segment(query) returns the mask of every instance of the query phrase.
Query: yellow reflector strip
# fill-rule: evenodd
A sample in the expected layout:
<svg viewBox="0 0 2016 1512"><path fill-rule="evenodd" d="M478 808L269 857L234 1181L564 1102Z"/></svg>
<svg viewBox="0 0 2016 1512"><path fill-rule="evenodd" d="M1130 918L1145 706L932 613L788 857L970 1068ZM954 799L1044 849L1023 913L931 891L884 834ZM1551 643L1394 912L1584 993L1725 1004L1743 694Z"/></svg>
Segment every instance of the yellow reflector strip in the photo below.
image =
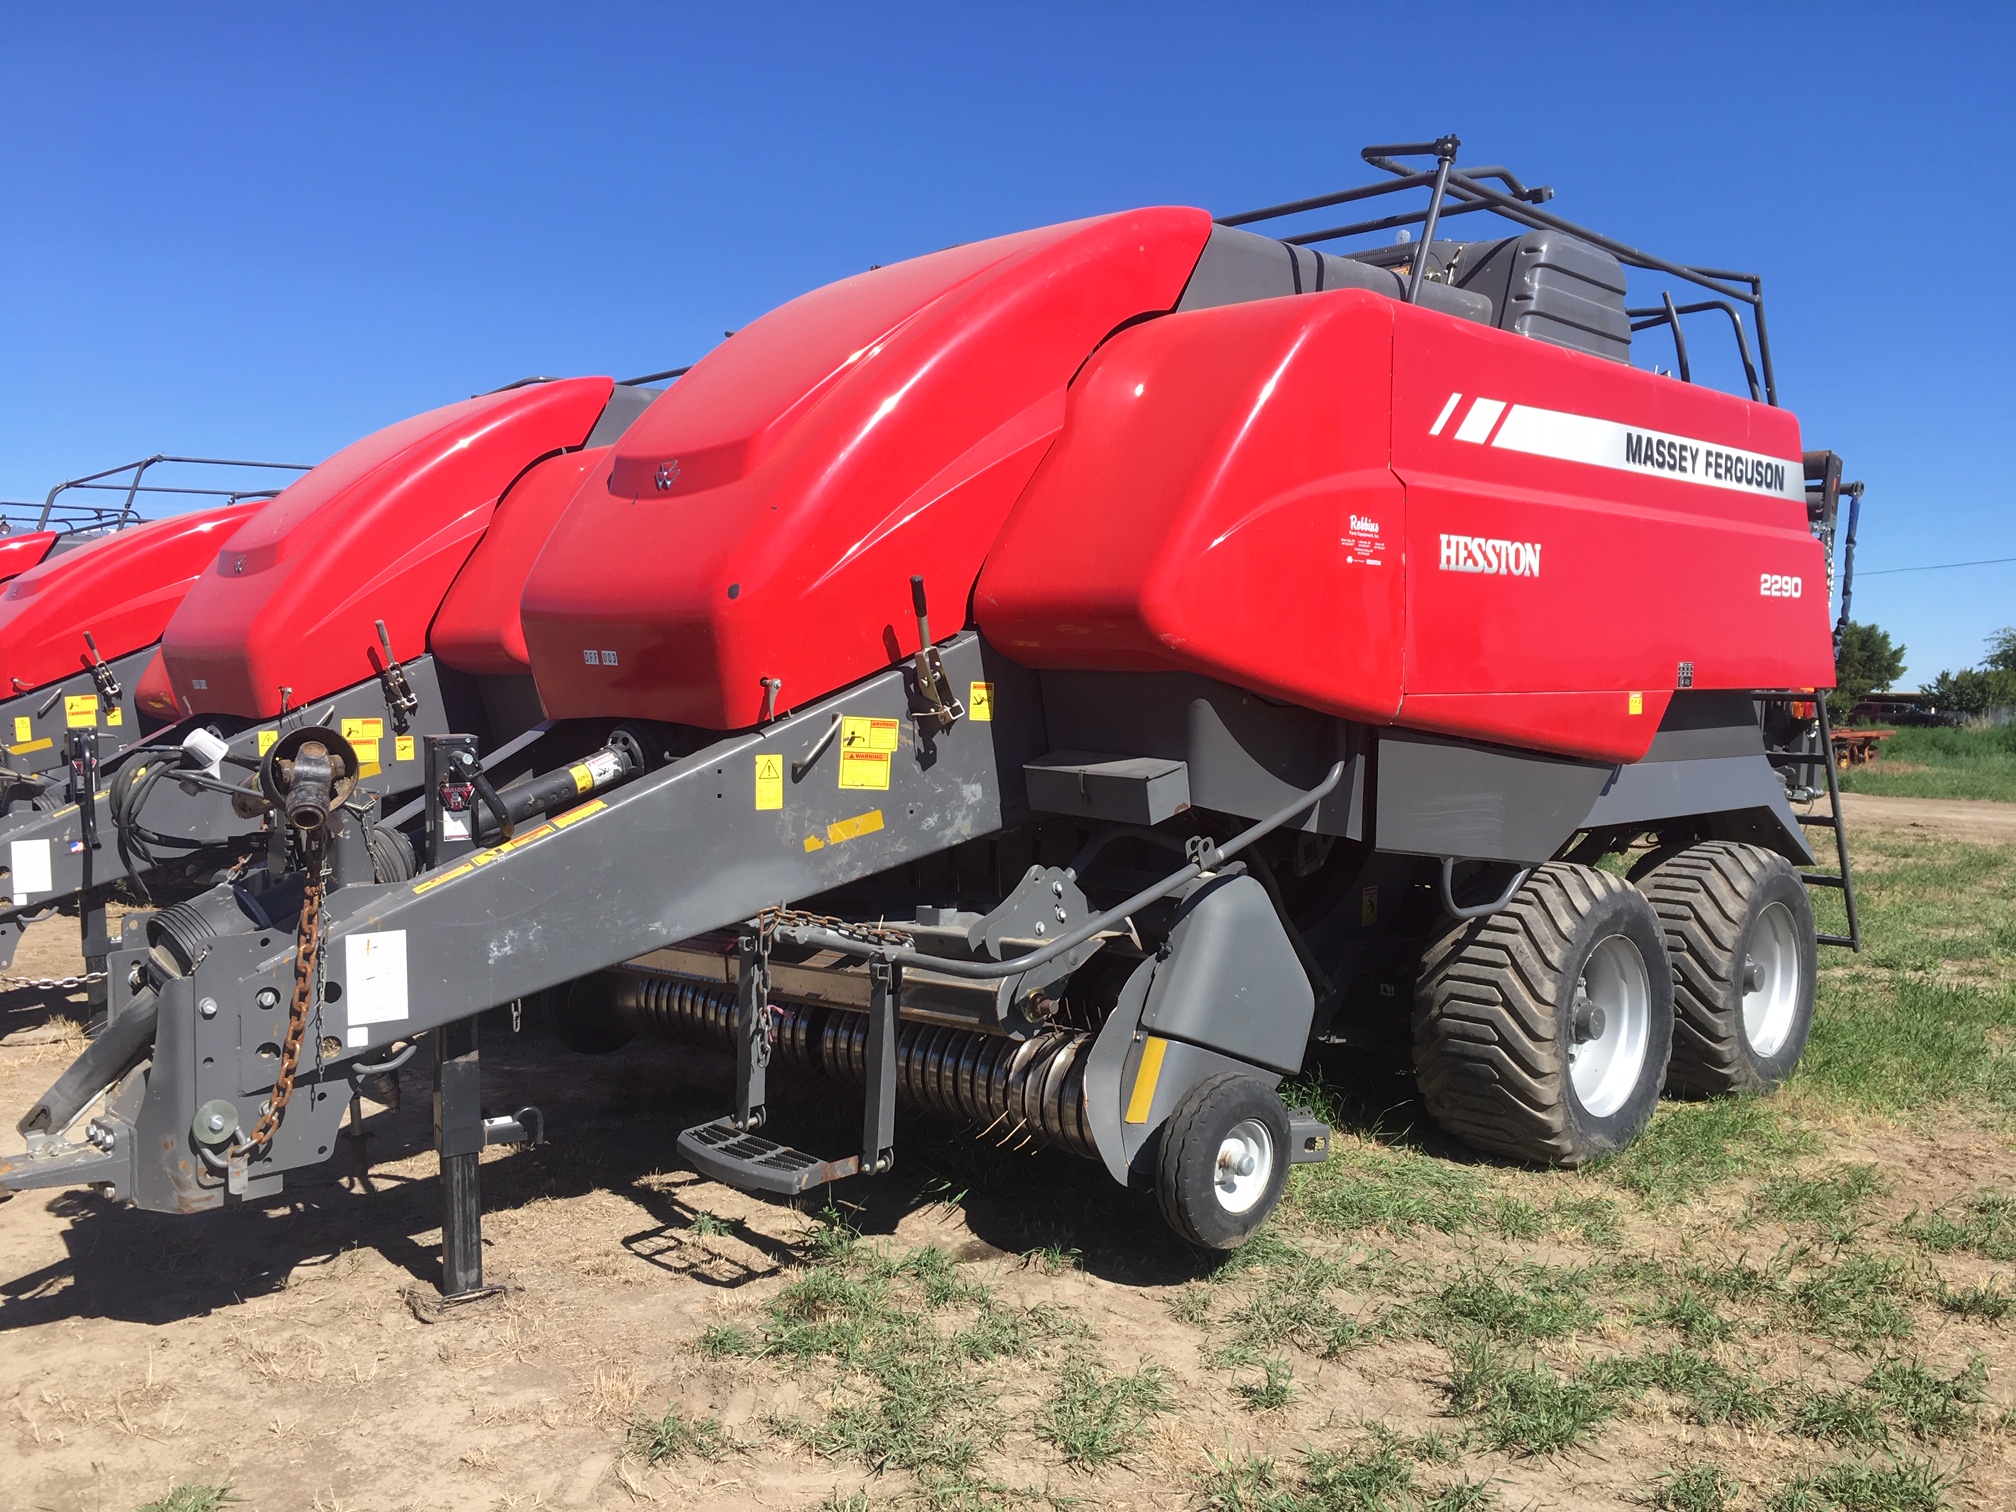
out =
<svg viewBox="0 0 2016 1512"><path fill-rule="evenodd" d="M1168 1043L1165 1039L1150 1036L1146 1041L1125 1116L1126 1124L1145 1124L1150 1114Z"/></svg>

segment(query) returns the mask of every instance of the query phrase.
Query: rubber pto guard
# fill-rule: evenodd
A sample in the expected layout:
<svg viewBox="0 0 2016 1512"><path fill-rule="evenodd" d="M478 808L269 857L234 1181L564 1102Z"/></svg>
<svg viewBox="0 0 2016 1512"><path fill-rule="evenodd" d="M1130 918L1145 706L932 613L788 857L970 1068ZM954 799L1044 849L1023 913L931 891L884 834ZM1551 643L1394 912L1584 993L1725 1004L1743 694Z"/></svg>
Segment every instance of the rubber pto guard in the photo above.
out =
<svg viewBox="0 0 2016 1512"><path fill-rule="evenodd" d="M285 734L266 752L259 769L260 788L270 804L280 811L294 828L305 831L321 830L332 812L351 797L358 783L359 760L353 745L336 730L311 725Z"/></svg>

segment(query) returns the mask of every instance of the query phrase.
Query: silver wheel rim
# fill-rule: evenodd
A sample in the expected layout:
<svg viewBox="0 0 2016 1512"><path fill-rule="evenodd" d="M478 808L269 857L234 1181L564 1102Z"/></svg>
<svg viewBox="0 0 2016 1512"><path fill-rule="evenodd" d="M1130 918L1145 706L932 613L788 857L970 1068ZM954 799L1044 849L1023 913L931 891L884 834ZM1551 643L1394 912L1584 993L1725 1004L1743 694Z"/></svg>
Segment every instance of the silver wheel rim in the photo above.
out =
<svg viewBox="0 0 2016 1512"><path fill-rule="evenodd" d="M1641 1079L1649 1047L1651 1011L1650 977L1637 945L1623 935L1611 935L1596 944L1578 981L1571 1021L1570 1076L1577 1099L1588 1114L1599 1118L1613 1115L1628 1102Z"/></svg>
<svg viewBox="0 0 2016 1512"><path fill-rule="evenodd" d="M1265 1124L1256 1118L1237 1123L1225 1136L1218 1151L1214 1173L1214 1190L1219 1206L1229 1214L1245 1214L1262 1199L1270 1183L1275 1160L1274 1140Z"/></svg>
<svg viewBox="0 0 2016 1512"><path fill-rule="evenodd" d="M1773 902L1760 912L1751 935L1746 959L1740 964L1744 1031L1754 1053L1765 1058L1776 1055L1786 1043L1797 1015L1803 984L1797 929L1790 910L1782 903Z"/></svg>

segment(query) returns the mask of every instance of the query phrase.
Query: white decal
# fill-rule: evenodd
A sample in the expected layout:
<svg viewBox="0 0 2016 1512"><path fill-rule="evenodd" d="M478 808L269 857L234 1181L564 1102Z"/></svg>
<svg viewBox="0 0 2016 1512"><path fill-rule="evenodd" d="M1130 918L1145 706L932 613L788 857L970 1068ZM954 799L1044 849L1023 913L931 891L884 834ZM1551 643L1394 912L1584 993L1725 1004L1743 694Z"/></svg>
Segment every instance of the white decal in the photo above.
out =
<svg viewBox="0 0 2016 1512"><path fill-rule="evenodd" d="M1442 570L1477 574L1537 577L1540 573L1541 544L1501 539L1442 534L1440 538L1440 566Z"/></svg>
<svg viewBox="0 0 2016 1512"><path fill-rule="evenodd" d="M1768 573L1761 574L1760 589L1761 596L1797 599L1803 595L1803 582L1799 576Z"/></svg>
<svg viewBox="0 0 2016 1512"><path fill-rule="evenodd" d="M409 1015L405 929L354 934L345 938L345 979L348 1028L345 1041L351 1049L369 1045L368 1025L406 1020Z"/></svg>
<svg viewBox="0 0 2016 1512"><path fill-rule="evenodd" d="M1802 461L1759 454L1701 440L1586 416L1525 405L1511 405L1492 436L1491 429L1507 406L1499 400L1475 400L1454 437L1516 452L1640 474L1664 476L1696 484L1805 502Z"/></svg>
<svg viewBox="0 0 2016 1512"><path fill-rule="evenodd" d="M1439 436L1444 426L1450 417L1462 396L1460 392L1451 394L1428 433L1432 436Z"/></svg>
<svg viewBox="0 0 2016 1512"><path fill-rule="evenodd" d="M53 891L51 842L47 839L11 842L10 856L13 899L16 906L28 904L32 893Z"/></svg>

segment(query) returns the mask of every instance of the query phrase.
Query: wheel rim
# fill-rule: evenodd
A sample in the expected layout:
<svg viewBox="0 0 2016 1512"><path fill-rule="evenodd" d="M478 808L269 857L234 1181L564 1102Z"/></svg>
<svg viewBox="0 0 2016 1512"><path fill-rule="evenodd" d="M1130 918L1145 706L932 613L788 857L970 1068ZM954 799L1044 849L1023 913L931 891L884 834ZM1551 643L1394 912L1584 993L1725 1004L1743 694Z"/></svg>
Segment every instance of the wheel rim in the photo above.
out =
<svg viewBox="0 0 2016 1512"><path fill-rule="evenodd" d="M1640 1081L1650 1041L1651 997L1649 972L1636 945L1624 935L1612 935L1596 944L1577 984L1575 1007L1571 1020L1574 1042L1569 1054L1571 1080L1578 1101L1591 1116L1608 1117L1625 1105Z"/></svg>
<svg viewBox="0 0 2016 1512"><path fill-rule="evenodd" d="M1785 1045L1795 1020L1804 984L1797 929L1789 908L1775 901L1761 911L1754 926L1743 966L1742 1022L1752 1050L1760 1056L1772 1057Z"/></svg>
<svg viewBox="0 0 2016 1512"><path fill-rule="evenodd" d="M1270 1185L1275 1162L1274 1140L1266 1125L1258 1119L1247 1119L1236 1124L1222 1140L1217 1156L1214 1173L1214 1193L1221 1208L1229 1214L1244 1214L1259 1203Z"/></svg>

